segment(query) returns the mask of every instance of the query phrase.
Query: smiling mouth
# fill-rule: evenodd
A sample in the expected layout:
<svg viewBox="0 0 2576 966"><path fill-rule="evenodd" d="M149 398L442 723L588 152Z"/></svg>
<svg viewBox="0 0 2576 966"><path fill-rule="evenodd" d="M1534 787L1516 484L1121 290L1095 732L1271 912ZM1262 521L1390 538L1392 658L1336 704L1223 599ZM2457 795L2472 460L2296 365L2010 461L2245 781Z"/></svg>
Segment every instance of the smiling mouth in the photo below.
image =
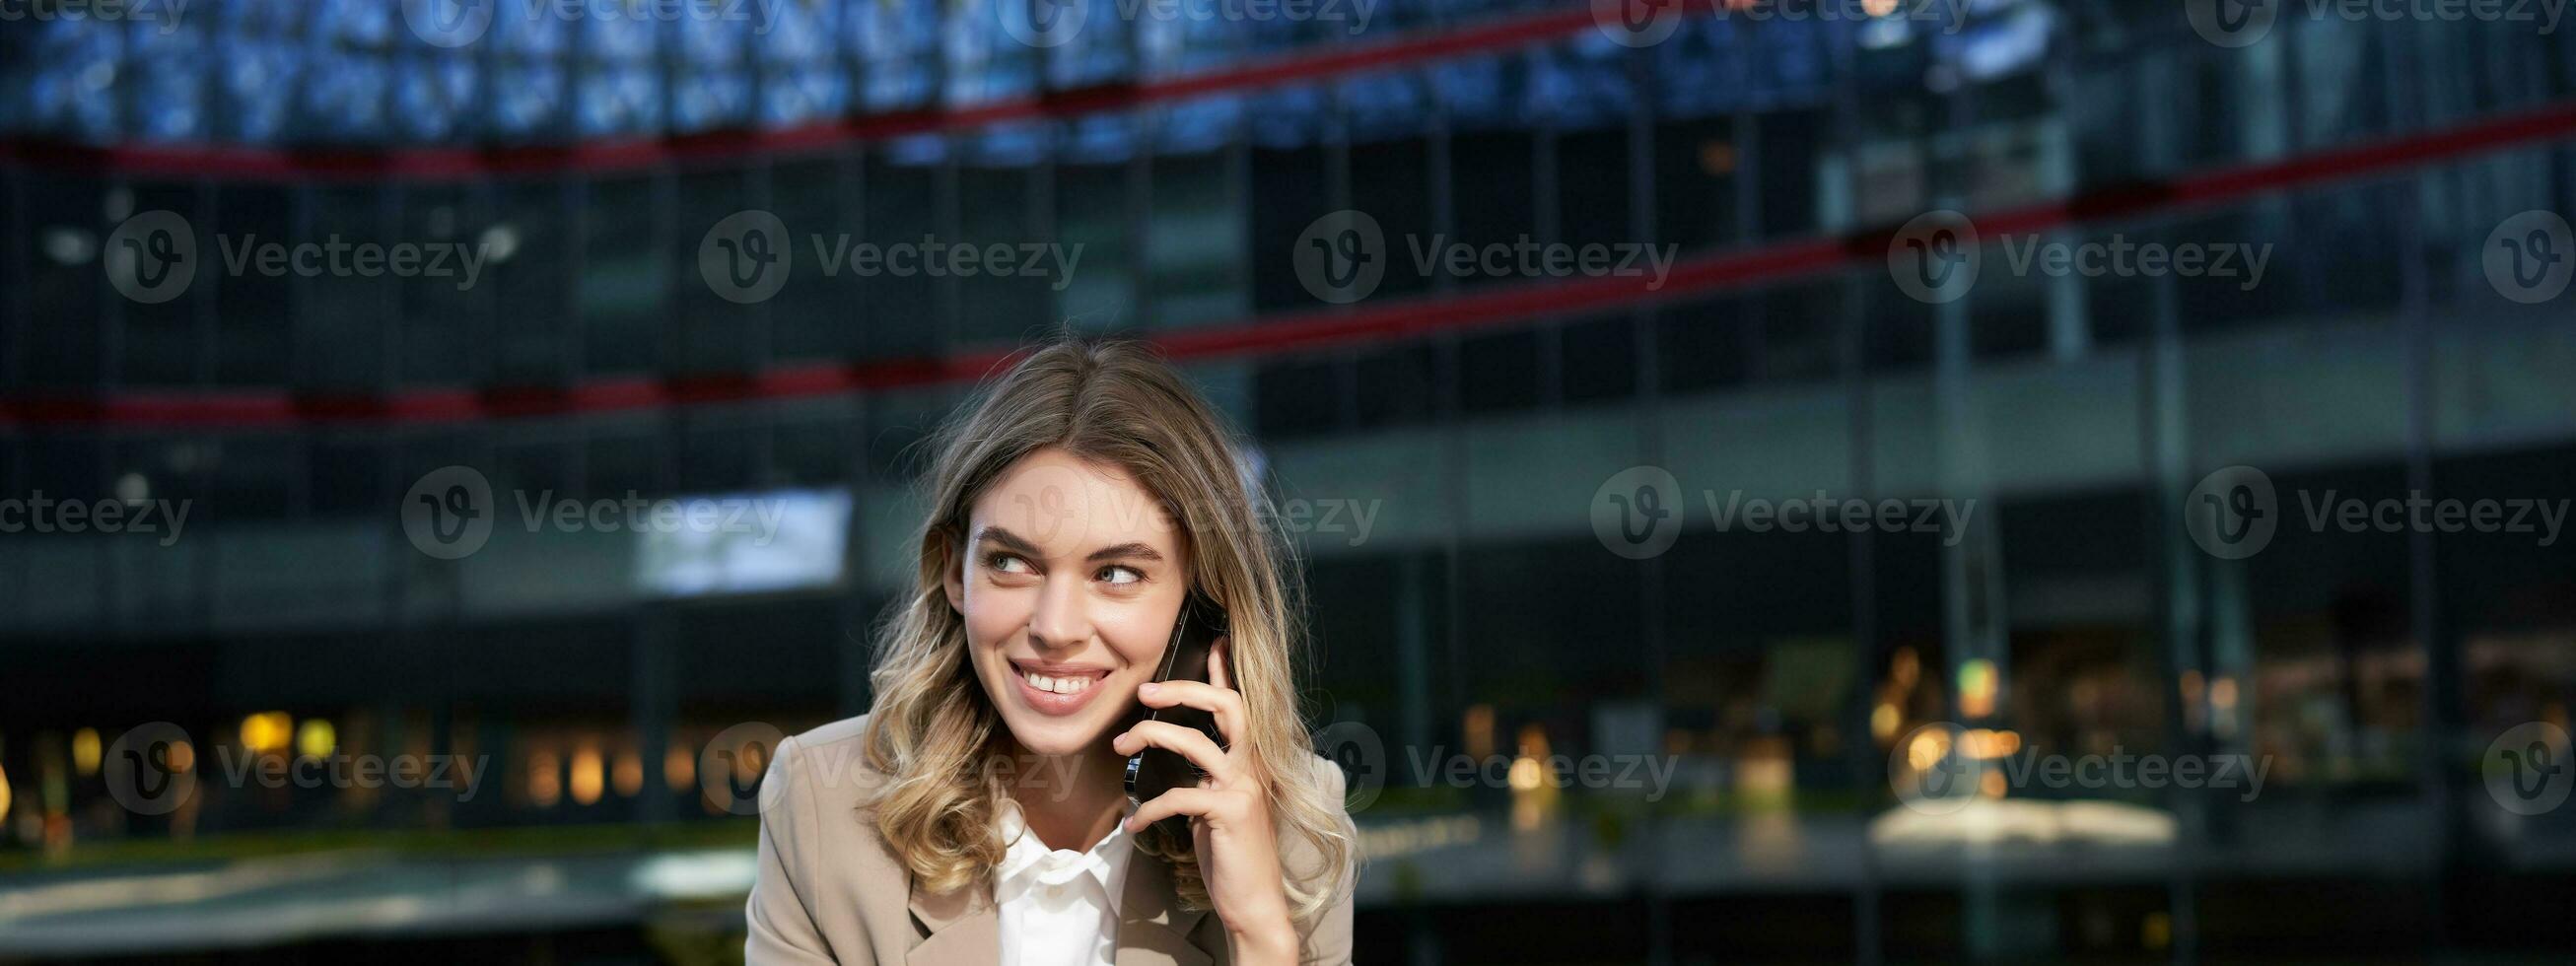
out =
<svg viewBox="0 0 2576 966"><path fill-rule="evenodd" d="M1050 668L1013 661L1012 665L1024 683L1035 690L1062 695L1072 695L1084 693L1107 676L1107 669L1069 668Z"/></svg>

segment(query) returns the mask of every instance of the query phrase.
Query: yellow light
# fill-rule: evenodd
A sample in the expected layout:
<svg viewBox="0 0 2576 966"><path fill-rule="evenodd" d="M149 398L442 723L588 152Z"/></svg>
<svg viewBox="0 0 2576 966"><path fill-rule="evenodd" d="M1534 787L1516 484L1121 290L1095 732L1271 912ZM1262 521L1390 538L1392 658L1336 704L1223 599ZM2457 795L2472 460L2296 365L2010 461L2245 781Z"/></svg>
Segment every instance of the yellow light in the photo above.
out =
<svg viewBox="0 0 2576 966"><path fill-rule="evenodd" d="M1958 689L1961 713L1968 718L1984 717L1993 713L1998 685L1995 666L1991 660L1980 658L1963 662L1958 669Z"/></svg>
<svg viewBox="0 0 2576 966"><path fill-rule="evenodd" d="M553 807L560 798L562 790L559 759L551 751L535 751L530 754L528 761L528 791L531 802L539 808Z"/></svg>
<svg viewBox="0 0 2576 966"><path fill-rule="evenodd" d="M571 761L569 784L572 798L578 805L593 805L600 799L603 789L603 764L601 752L596 747L583 747L575 752Z"/></svg>
<svg viewBox="0 0 2576 966"><path fill-rule="evenodd" d="M72 739L72 750L75 769L79 777L88 777L96 774L100 767L102 748L100 736L96 729L87 727L77 730Z"/></svg>
<svg viewBox="0 0 2576 966"><path fill-rule="evenodd" d="M1521 757L1514 760L1509 771L1509 783L1512 788L1519 791L1535 790L1541 782L1541 766L1537 760L1529 757Z"/></svg>
<svg viewBox="0 0 2576 966"><path fill-rule="evenodd" d="M1872 710L1870 725L1873 736L1883 744L1893 739L1902 722L1901 713L1894 704L1882 702Z"/></svg>
<svg viewBox="0 0 2576 966"><path fill-rule="evenodd" d="M293 732L293 720L288 713L279 711L254 714L244 718L238 731L239 742L248 750L257 753L283 751Z"/></svg>
<svg viewBox="0 0 2576 966"><path fill-rule="evenodd" d="M1543 727L1535 722L1523 726L1518 735L1519 755L1533 758L1546 757L1549 753L1549 744Z"/></svg>
<svg viewBox="0 0 2576 966"><path fill-rule="evenodd" d="M2150 913L2141 922L2141 939L2144 946L2151 950L2163 950L2171 944L2171 919L2168 913L2159 911Z"/></svg>
<svg viewBox="0 0 2576 966"><path fill-rule="evenodd" d="M683 743L673 743L666 752L664 765L666 784L672 792L686 792L696 783L695 757Z"/></svg>
<svg viewBox="0 0 2576 966"><path fill-rule="evenodd" d="M2005 796L2007 786L2004 774L2000 771L1991 770L1985 772L1980 781L1980 790L1984 797L1991 798L2001 798Z"/></svg>
<svg viewBox="0 0 2576 966"><path fill-rule="evenodd" d="M0 822L5 822L12 802L12 792L9 784L5 766L0 766Z"/></svg>
<svg viewBox="0 0 2576 966"><path fill-rule="evenodd" d="M192 770L194 763L193 745L186 741L177 741L170 745L166 754L167 769L173 773L184 773Z"/></svg>
<svg viewBox="0 0 2576 966"><path fill-rule="evenodd" d="M2017 732L2005 730L1974 729L1964 733L1961 738L1962 751L1974 759L1987 760L2009 757L2020 749L2020 739Z"/></svg>
<svg viewBox="0 0 2576 966"><path fill-rule="evenodd" d="M1871 17L1884 17L1895 11L1897 5L1897 0L1863 0L1863 10Z"/></svg>
<svg viewBox="0 0 2576 966"><path fill-rule="evenodd" d="M1480 761L1489 757L1494 753L1494 714L1491 705L1477 704L1466 709L1462 723L1462 730L1469 758Z"/></svg>
<svg viewBox="0 0 2576 966"><path fill-rule="evenodd" d="M307 719L296 731L296 746L300 755L317 759L330 757L336 750L336 728L326 719Z"/></svg>
<svg viewBox="0 0 2576 966"><path fill-rule="evenodd" d="M2222 711L2232 710L2237 702L2238 688L2236 680L2231 677L2222 676L2213 680L2209 689L2209 701L2212 706Z"/></svg>
<svg viewBox="0 0 2576 966"><path fill-rule="evenodd" d="M1930 771L1949 752L1951 741L1949 734L1942 729L1927 729L1917 732L1907 750L1908 763L1916 771Z"/></svg>
<svg viewBox="0 0 2576 966"><path fill-rule="evenodd" d="M640 793L644 780L640 756L631 749L619 752L612 770L612 784L619 796L631 798Z"/></svg>
<svg viewBox="0 0 2576 966"><path fill-rule="evenodd" d="M1894 654L1891 661L1890 680L1901 690L1909 690L1914 687L1919 678L1920 668L1920 659L1913 647L1900 647Z"/></svg>

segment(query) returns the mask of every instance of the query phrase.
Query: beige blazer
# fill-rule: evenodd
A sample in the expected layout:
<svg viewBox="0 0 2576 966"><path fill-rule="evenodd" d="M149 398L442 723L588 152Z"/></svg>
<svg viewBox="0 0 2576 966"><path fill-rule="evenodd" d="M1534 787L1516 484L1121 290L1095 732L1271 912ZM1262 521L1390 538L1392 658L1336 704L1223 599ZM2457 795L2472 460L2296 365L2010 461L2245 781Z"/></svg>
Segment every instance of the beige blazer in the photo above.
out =
<svg viewBox="0 0 2576 966"><path fill-rule="evenodd" d="M922 892L877 831L863 803L884 779L866 765L859 746L865 715L833 723L782 741L759 793L762 811L757 877L747 905L747 964L909 964L913 966L989 966L998 960L998 917L988 882L945 893ZM1222 922L1204 910L1181 909L1165 862L1139 852L1128 864L1115 939L1117 966L1208 966L1232 961ZM1341 902L1315 920L1303 935L1302 958L1306 963L1349 964L1353 905L1346 887ZM1319 757L1317 763L1336 798L1344 792L1340 768ZM1311 849L1292 839L1294 854L1283 852L1282 861L1293 868L1313 861Z"/></svg>

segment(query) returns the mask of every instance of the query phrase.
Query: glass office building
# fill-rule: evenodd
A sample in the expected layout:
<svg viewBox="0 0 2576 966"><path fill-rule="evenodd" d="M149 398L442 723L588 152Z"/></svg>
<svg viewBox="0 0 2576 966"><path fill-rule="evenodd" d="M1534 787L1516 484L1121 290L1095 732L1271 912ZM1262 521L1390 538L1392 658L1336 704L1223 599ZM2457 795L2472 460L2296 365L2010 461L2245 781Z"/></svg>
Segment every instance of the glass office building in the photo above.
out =
<svg viewBox="0 0 2576 966"><path fill-rule="evenodd" d="M1634 46L1577 4L1386 1L1348 19L1141 15L1091 0L1068 37L1014 3L782 2L706 16L547 16L491 5L201 1L171 20L40 19L0 26L0 493L162 511L164 531L0 533L0 897L0 954L168 956L213 933L242 949L432 937L445 955L672 955L667 933L715 935L746 877L752 825L714 791L747 722L791 732L865 710L871 623L909 579L916 444L1008 347L1059 329L1161 339L1250 434L1311 591L1311 718L1366 780L1360 958L1417 962L2246 958L2564 948L2567 925L2515 926L2576 889L2576 807L2516 815L2481 781L2480 753L2527 722L2565 727L2576 688L2576 561L2551 523L2576 485L2576 334L2560 296L2497 246L2576 204L2576 47L2531 23L2279 14L2243 45L2163 3L1975 0L1945 7L1682 5L1668 40ZM1908 749L1926 733L2014 757L2153 755L2260 763L2259 787L2060 788L2011 776L1967 812L1909 807ZM485 760L469 792L246 782L221 770L359 754ZM177 726L200 776L189 804L154 815L112 795L119 735L149 721ZM1301 247L1355 210L1375 227L1384 275L1347 303L1300 274ZM1009 276L859 271L843 254L920 244L1073 254ZM786 280L751 299L709 274L717 228L743 211L776 217ZM1891 260L1930 211L1962 212L1974 287L1923 293ZM1671 253L1668 273L1625 284L1498 259L1439 260L1448 247ZM452 273L267 269L262 244L452 251ZM2253 467L2275 526L2252 550L2197 538L2188 515ZM444 494L469 469L491 526L466 554L424 545L415 504ZM137 274L137 219L169 212L199 260L174 293ZM238 862L279 885L154 904L155 869ZM1596 521L1645 478L1677 497L1652 553ZM660 500L770 512L768 531L638 527ZM1555 787L1546 761L1651 761L1655 787ZM337 930L273 925L354 895L402 906ZM2497 506L2495 525L2415 523L2409 500ZM1758 503L1844 526L1736 514ZM2119 260L2192 252L2198 271Z"/></svg>

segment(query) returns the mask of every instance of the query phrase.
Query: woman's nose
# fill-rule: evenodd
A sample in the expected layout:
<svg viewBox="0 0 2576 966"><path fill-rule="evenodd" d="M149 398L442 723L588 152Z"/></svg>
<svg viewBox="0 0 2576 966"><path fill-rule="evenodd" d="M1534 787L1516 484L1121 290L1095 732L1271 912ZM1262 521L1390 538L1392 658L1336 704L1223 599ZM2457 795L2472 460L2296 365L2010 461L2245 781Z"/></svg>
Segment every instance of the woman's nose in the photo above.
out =
<svg viewBox="0 0 2576 966"><path fill-rule="evenodd" d="M1034 645L1043 649L1076 647L1089 639L1092 629L1088 619L1085 589L1079 580L1049 579L1042 586L1037 604L1031 615L1028 630Z"/></svg>

